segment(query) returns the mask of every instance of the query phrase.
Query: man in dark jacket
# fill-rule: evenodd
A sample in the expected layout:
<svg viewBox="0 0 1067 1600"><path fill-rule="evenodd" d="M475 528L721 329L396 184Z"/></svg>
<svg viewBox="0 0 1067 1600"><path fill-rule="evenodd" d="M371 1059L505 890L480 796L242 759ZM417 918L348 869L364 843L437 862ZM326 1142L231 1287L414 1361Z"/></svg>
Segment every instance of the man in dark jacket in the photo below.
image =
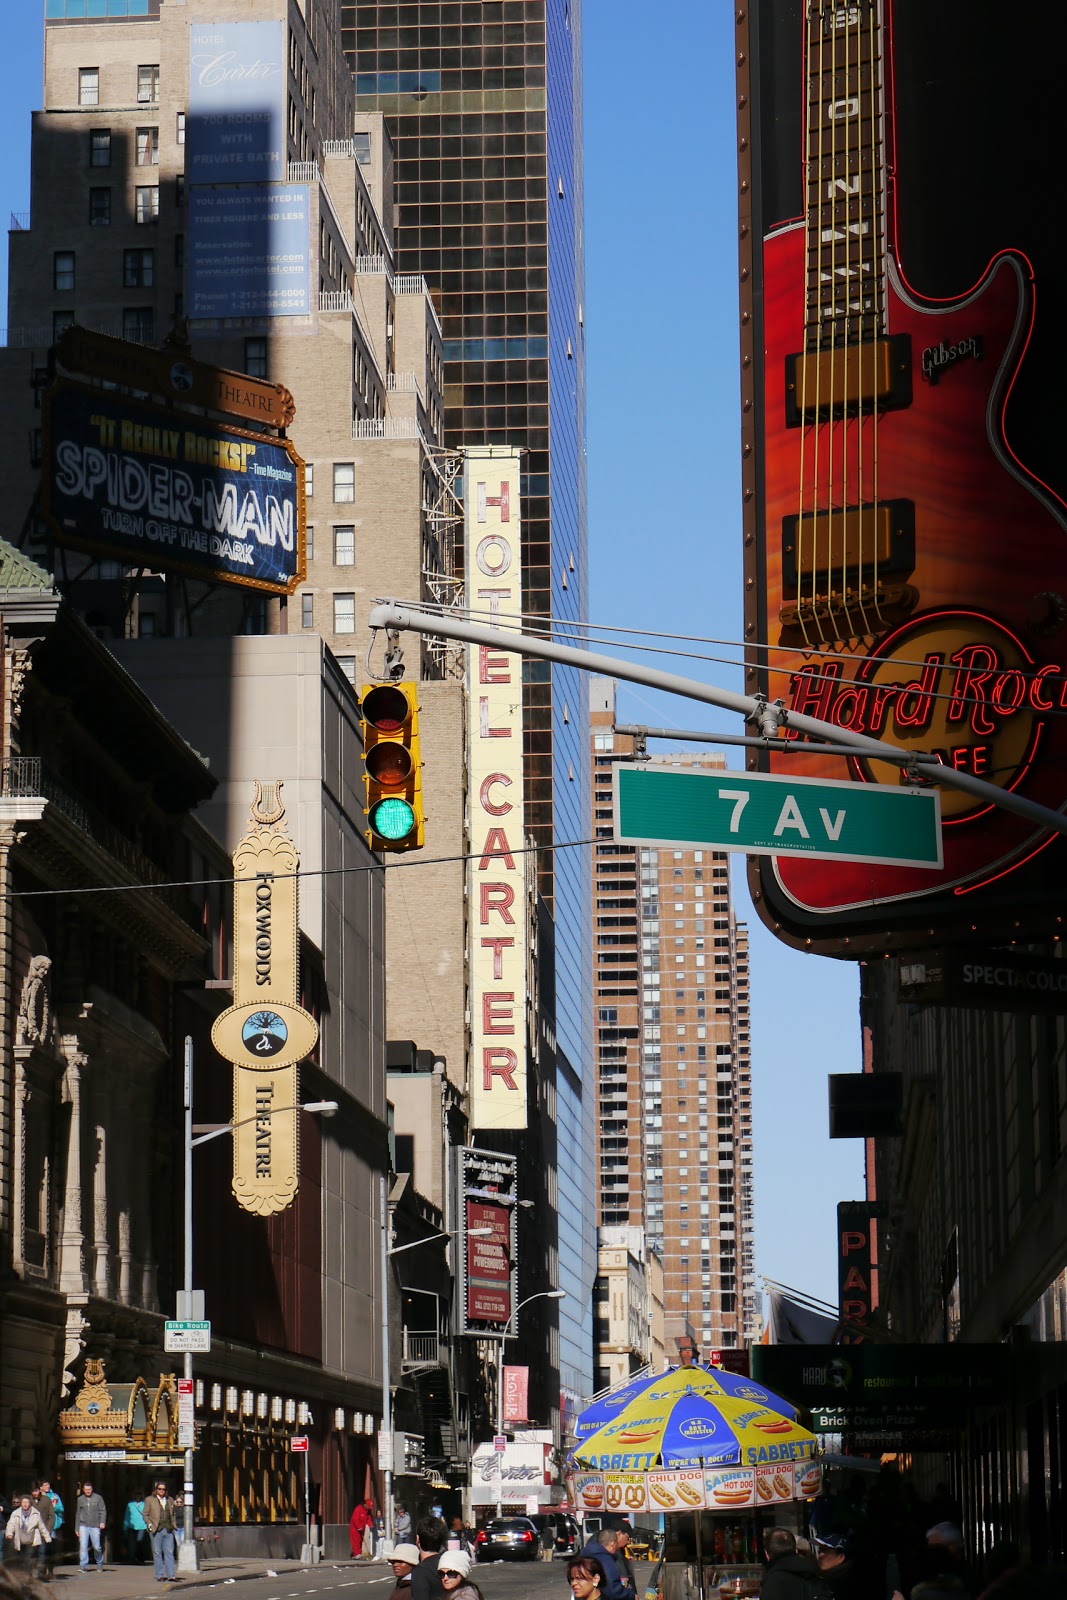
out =
<svg viewBox="0 0 1067 1600"><path fill-rule="evenodd" d="M819 1570L823 1582L830 1590L834 1600L867 1600L869 1589L856 1562L851 1555L849 1536L838 1532L828 1532L816 1536L814 1541Z"/></svg>
<svg viewBox="0 0 1067 1600"><path fill-rule="evenodd" d="M761 1600L815 1600L819 1591L823 1587L816 1562L809 1556L798 1553L794 1533L785 1527L773 1527L762 1536L767 1565L760 1591Z"/></svg>
<svg viewBox="0 0 1067 1600"><path fill-rule="evenodd" d="M581 1557L594 1557L601 1563L607 1578L606 1586L600 1591L604 1600L634 1600L634 1591L629 1588L624 1581L615 1557L619 1542L618 1529L610 1527L601 1527L594 1537L590 1539L580 1553Z"/></svg>
<svg viewBox="0 0 1067 1600"><path fill-rule="evenodd" d="M442 1518L424 1515L417 1523L415 1529L415 1541L420 1553L420 1562L411 1575L411 1600L444 1600L444 1587L438 1572L438 1564L447 1542L447 1528Z"/></svg>

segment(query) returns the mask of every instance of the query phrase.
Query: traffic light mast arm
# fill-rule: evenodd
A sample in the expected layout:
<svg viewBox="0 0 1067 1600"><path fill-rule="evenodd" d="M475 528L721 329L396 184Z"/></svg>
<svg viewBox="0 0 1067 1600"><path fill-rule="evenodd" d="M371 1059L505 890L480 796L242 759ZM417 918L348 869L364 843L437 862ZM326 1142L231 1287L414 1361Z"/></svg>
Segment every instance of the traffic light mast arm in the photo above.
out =
<svg viewBox="0 0 1067 1600"><path fill-rule="evenodd" d="M373 607L368 621L372 630L386 629L442 637L570 666L585 672L629 681L738 713L770 739L779 729L788 728L848 749L851 754L923 771L924 778L962 791L1067 836L1067 816L972 775L943 765L934 754L900 749L808 715L787 710L781 703L769 704L764 696L749 696L611 656L556 643L541 636L516 630L494 628L387 600ZM792 748L783 740L781 750Z"/></svg>

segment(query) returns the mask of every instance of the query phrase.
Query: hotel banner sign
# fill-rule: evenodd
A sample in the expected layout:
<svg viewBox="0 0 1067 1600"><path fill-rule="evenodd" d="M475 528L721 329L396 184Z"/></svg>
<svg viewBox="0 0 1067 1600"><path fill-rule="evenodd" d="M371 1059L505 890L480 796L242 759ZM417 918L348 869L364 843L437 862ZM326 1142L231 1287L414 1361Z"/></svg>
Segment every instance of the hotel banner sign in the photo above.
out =
<svg viewBox="0 0 1067 1600"><path fill-rule="evenodd" d="M523 789L522 658L490 647L468 646L468 725L470 868L469 954L471 1030L469 1081L470 1126L478 1130L523 1129L527 1126L526 1040L528 921ZM465 461L465 550L468 605L512 626L522 610L518 450L492 446L467 449Z"/></svg>
<svg viewBox="0 0 1067 1600"><path fill-rule="evenodd" d="M234 1065L233 1191L241 1208L266 1216L286 1208L294 1200L298 1185L298 1064L316 1048L319 1030L313 1017L298 1004L298 856L284 825L284 809L279 796L282 782L257 783L250 828L234 851L234 1005L215 1019L211 1036L217 1052Z"/></svg>
<svg viewBox="0 0 1067 1600"><path fill-rule="evenodd" d="M227 582L269 593L290 594L305 577L304 531L305 513L304 466L289 441L138 402L114 392L62 382L43 398L45 468L42 477L43 508L57 542L154 570L172 570L210 582Z"/></svg>
<svg viewBox="0 0 1067 1600"><path fill-rule="evenodd" d="M186 135L186 175L188 184L227 184L284 179L286 168L285 110L286 106L286 26L282 20L193 23L189 29L189 90Z"/></svg>

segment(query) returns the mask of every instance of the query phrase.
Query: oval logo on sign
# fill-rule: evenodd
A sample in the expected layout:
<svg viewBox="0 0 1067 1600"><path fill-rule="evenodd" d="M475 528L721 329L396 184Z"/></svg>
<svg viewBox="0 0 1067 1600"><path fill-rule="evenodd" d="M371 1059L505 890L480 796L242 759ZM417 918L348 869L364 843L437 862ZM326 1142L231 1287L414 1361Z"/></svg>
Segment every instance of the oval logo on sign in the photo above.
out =
<svg viewBox="0 0 1067 1600"><path fill-rule="evenodd" d="M239 1067L270 1070L297 1064L314 1051L320 1033L314 1018L299 1006L276 1001L269 1004L233 1006L219 1016L212 1027L212 1042L219 1054Z"/></svg>
<svg viewBox="0 0 1067 1600"><path fill-rule="evenodd" d="M261 1010L248 1017L241 1030L242 1041L250 1055L259 1058L276 1056L284 1047L288 1038L288 1029L284 1020L275 1010Z"/></svg>

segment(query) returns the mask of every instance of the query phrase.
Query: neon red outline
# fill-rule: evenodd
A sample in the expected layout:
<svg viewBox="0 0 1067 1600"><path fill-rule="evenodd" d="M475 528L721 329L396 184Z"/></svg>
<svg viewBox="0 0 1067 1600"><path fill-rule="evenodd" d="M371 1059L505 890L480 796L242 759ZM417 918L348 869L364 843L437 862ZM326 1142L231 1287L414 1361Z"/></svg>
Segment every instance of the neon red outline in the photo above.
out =
<svg viewBox="0 0 1067 1600"><path fill-rule="evenodd" d="M1056 840L1060 836L1053 832L1028 855L1006 867L1000 872L977 883L955 886L952 891L955 896L959 897L985 887L1018 870L1032 860Z"/></svg>

